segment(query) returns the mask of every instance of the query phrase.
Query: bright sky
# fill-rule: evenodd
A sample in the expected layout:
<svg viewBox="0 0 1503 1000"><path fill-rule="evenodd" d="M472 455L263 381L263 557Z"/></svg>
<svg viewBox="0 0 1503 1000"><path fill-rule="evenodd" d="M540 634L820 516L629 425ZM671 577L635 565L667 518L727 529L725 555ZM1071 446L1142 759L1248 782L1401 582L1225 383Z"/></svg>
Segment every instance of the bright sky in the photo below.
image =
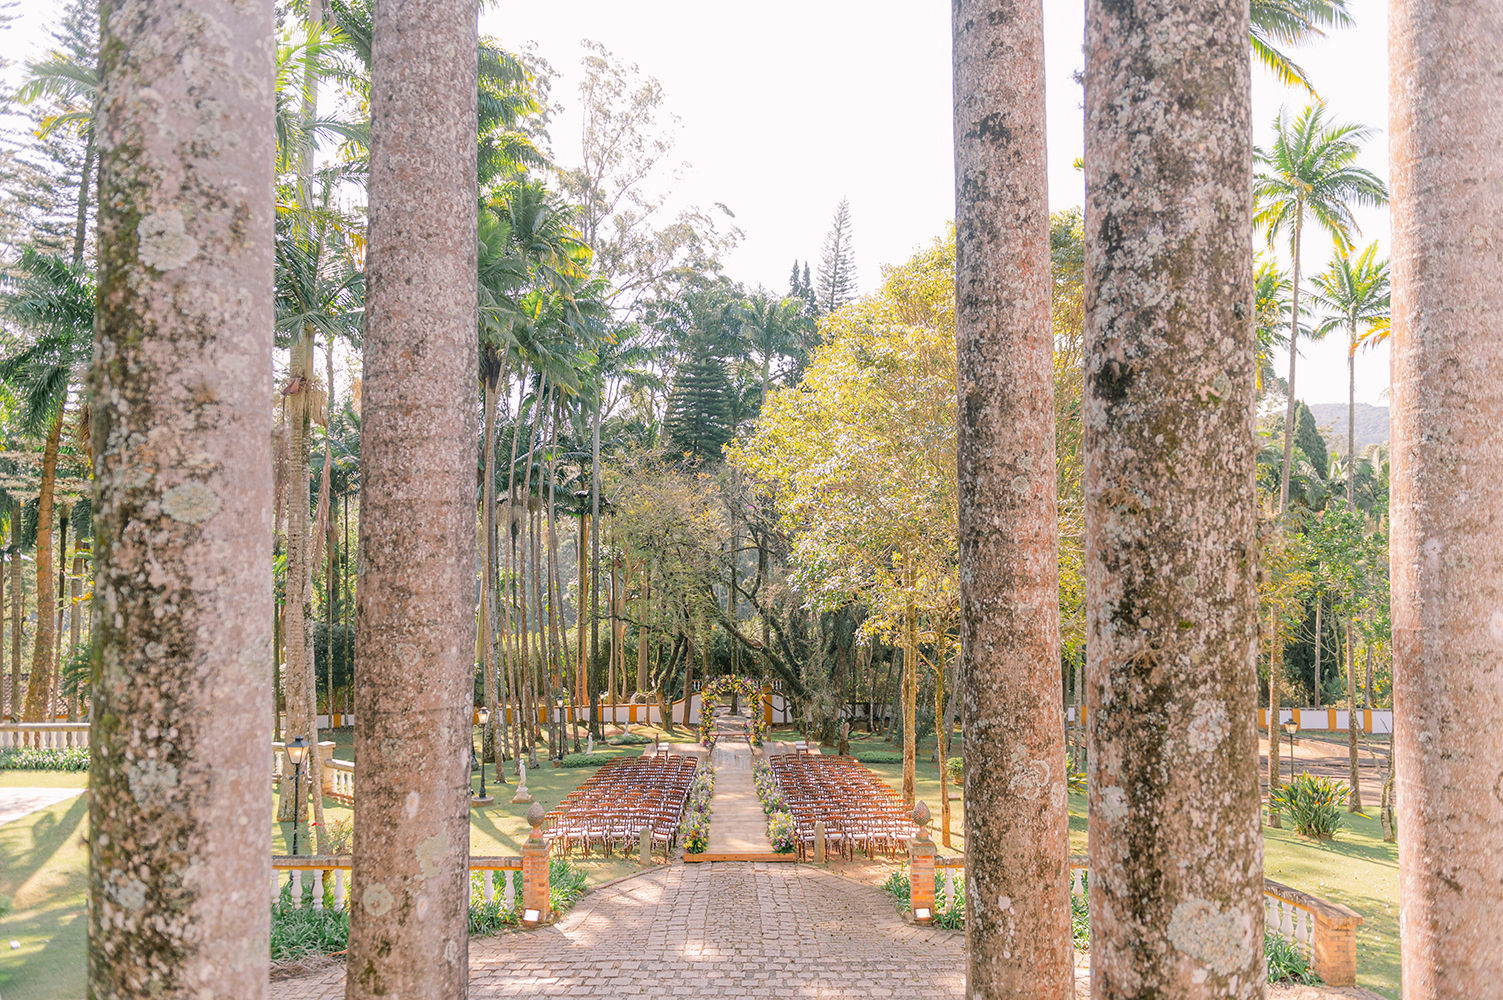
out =
<svg viewBox="0 0 1503 1000"><path fill-rule="evenodd" d="M682 203L727 204L746 236L727 262L727 273L745 283L784 293L792 260L809 260L816 270L821 243L841 196L850 198L859 280L864 291L874 287L882 264L900 262L939 233L953 214L950 5L946 0L764 0L757 4L722 5L693 0L576 0L568 5L504 4L482 14L481 30L511 49L531 40L562 75L554 93L567 107L551 131L557 160L568 166L578 162L579 41L592 38L663 82L669 108L684 120L675 156L692 164L675 193ZM1386 5L1380 0L1349 0L1358 24L1296 53L1339 121L1355 121L1375 128L1362 164L1387 180L1387 84ZM1082 64L1084 3L1045 0L1051 209L1082 204L1082 178L1071 165L1082 149L1081 90L1069 78ZM1297 395L1311 402L1345 402L1347 385L1344 342L1303 346L1296 382ZM1281 103L1297 114L1308 98L1281 86L1256 65L1253 73L1255 138L1264 143ZM1389 373L1387 349L1358 355L1357 400L1385 405ZM49 5L33 1L13 31L21 52L35 52ZM1387 211L1360 212L1362 239L1388 243ZM1325 237L1307 236L1304 255L1308 271L1322 268L1330 252Z"/></svg>

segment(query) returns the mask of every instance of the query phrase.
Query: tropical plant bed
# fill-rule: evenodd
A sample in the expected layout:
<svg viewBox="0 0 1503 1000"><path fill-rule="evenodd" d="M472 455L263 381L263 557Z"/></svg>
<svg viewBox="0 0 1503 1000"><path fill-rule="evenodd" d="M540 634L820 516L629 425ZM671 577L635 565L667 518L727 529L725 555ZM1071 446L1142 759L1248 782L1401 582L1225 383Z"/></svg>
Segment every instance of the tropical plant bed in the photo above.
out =
<svg viewBox="0 0 1503 1000"><path fill-rule="evenodd" d="M87 771L90 765L90 750L85 747L67 748L7 748L0 751L0 770L19 770L76 772Z"/></svg>

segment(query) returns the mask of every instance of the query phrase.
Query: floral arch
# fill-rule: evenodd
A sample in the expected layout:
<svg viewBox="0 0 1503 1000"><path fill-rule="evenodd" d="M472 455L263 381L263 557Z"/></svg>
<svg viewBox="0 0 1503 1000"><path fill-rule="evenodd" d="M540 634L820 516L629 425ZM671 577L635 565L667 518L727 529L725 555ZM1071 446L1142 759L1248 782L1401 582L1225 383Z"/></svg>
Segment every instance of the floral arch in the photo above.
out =
<svg viewBox="0 0 1503 1000"><path fill-rule="evenodd" d="M700 692L701 700L699 711L699 736L701 744L709 746L712 729L713 710L723 698L733 694L756 706L757 710L752 713L752 725L747 738L751 746L758 747L762 745L765 732L765 713L762 709L762 681L735 675L723 675L711 679L703 685Z"/></svg>

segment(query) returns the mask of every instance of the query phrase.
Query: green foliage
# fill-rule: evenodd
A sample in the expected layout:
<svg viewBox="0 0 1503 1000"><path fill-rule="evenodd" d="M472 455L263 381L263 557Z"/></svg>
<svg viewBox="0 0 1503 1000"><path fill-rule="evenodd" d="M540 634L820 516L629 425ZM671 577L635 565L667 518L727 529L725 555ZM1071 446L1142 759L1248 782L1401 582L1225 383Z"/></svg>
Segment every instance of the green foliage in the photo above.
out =
<svg viewBox="0 0 1503 1000"><path fill-rule="evenodd" d="M550 906L555 913L561 914L567 912L584 893L586 888L586 872L566 858L553 858L550 862L549 882L550 886Z"/></svg>
<svg viewBox="0 0 1503 1000"><path fill-rule="evenodd" d="M934 897L935 903L933 921L936 926L951 929L963 929L965 925L965 896L964 879L957 873L955 880L955 899L950 899L947 894L945 873L937 869L934 875ZM900 911L908 913L911 909L911 886L909 869L905 864L889 876L882 888L896 901Z"/></svg>
<svg viewBox="0 0 1503 1000"><path fill-rule="evenodd" d="M272 904L270 943L272 961L282 963L344 950L349 946L349 915L347 911L337 910L326 904L321 910L312 907L312 882L310 878L303 886L301 905L294 905L291 883L284 885L276 902Z"/></svg>
<svg viewBox="0 0 1503 1000"><path fill-rule="evenodd" d="M607 758L599 754L584 754L570 754L565 756L562 761L561 766L565 768L594 767L600 766L606 763Z"/></svg>
<svg viewBox="0 0 1503 1000"><path fill-rule="evenodd" d="M817 304L820 311L826 314L833 312L855 298L858 291L848 198L841 198L823 245L817 279Z"/></svg>
<svg viewBox="0 0 1503 1000"><path fill-rule="evenodd" d="M863 763L901 763L905 756L900 752L876 750L858 750L853 753L857 760Z"/></svg>
<svg viewBox="0 0 1503 1000"><path fill-rule="evenodd" d="M627 746L642 745L654 742L651 738L639 733L631 733L609 738L606 742L612 746Z"/></svg>
<svg viewBox="0 0 1503 1000"><path fill-rule="evenodd" d="M963 781L963 758L959 757L949 757L946 762L946 769L949 780L954 783L959 784Z"/></svg>
<svg viewBox="0 0 1503 1000"><path fill-rule="evenodd" d="M1270 794L1270 802L1272 807L1289 814L1296 830L1301 835L1318 839L1332 839L1342 824L1341 807L1350 791L1346 783L1302 773Z"/></svg>
<svg viewBox="0 0 1503 1000"><path fill-rule="evenodd" d="M723 447L734 435L732 416L732 387L723 361L703 350L678 371L668 403L666 423L670 449L701 461L719 461Z"/></svg>
<svg viewBox="0 0 1503 1000"><path fill-rule="evenodd" d="M1082 889L1080 893L1071 892L1071 928L1074 947L1078 950L1084 951L1089 949L1089 873L1083 872L1081 877Z"/></svg>
<svg viewBox="0 0 1503 1000"><path fill-rule="evenodd" d="M0 749L0 770L70 771L75 772L89 771L90 753L88 748L76 747L72 748L14 748Z"/></svg>
<svg viewBox="0 0 1503 1000"><path fill-rule="evenodd" d="M1267 978L1270 983L1287 982L1311 985L1321 983L1320 979L1311 968L1304 954L1298 948L1275 933L1265 931L1265 952L1267 960L1268 973Z"/></svg>
<svg viewBox="0 0 1503 1000"><path fill-rule="evenodd" d="M1328 449L1309 408L1302 401L1297 404L1296 417L1295 447L1304 454L1317 476L1323 481L1327 478L1330 461Z"/></svg>

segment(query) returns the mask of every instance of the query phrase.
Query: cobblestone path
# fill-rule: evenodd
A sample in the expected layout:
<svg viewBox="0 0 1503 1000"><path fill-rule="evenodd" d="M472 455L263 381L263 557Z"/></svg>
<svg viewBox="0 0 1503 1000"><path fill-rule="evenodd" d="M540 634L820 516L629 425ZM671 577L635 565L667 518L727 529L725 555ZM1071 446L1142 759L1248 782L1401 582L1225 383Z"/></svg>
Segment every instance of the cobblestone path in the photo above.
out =
<svg viewBox="0 0 1503 1000"><path fill-rule="evenodd" d="M963 933L905 924L884 892L808 866L734 862L662 867L589 893L559 924L543 930L472 940L470 997L608 997L839 998L908 996L962 997L964 984ZM272 1000L343 1000L343 966L315 975L272 983Z"/></svg>

